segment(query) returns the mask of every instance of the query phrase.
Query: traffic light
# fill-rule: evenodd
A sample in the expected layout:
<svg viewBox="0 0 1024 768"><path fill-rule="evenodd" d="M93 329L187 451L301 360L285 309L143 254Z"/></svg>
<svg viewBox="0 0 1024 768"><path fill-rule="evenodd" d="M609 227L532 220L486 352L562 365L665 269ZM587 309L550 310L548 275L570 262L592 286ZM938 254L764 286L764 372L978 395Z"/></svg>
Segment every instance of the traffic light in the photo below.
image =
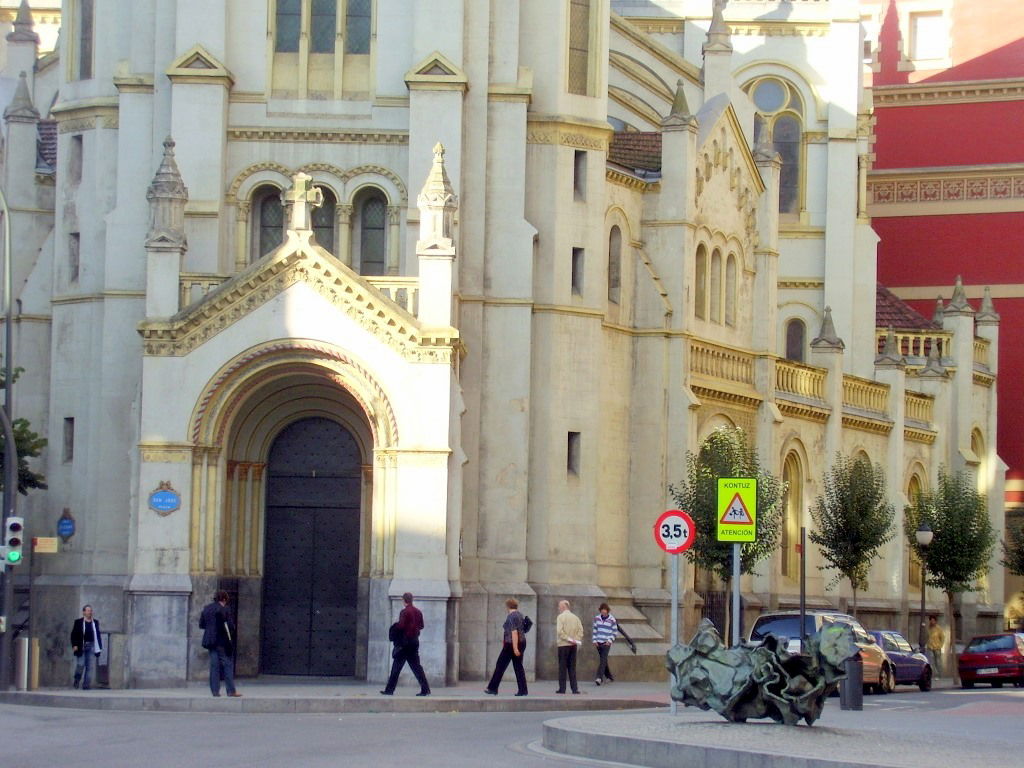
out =
<svg viewBox="0 0 1024 768"><path fill-rule="evenodd" d="M23 555L24 527L24 518L11 516L5 519L4 524L3 550L4 558L4 564L12 566L22 563Z"/></svg>

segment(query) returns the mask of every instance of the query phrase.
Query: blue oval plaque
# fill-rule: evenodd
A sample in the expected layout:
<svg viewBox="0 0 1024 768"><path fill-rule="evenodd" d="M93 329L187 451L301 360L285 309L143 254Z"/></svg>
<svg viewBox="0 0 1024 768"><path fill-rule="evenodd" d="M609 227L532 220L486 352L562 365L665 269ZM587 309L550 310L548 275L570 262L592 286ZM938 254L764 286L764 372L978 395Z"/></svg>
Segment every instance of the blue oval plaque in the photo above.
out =
<svg viewBox="0 0 1024 768"><path fill-rule="evenodd" d="M149 497L149 508L161 515L169 514L180 508L181 504L181 498L179 493L171 488L169 483L161 483L157 490L153 491Z"/></svg>
<svg viewBox="0 0 1024 768"><path fill-rule="evenodd" d="M69 517L63 517L58 520L57 527L57 535L66 540L72 537L75 533L75 522L73 518Z"/></svg>

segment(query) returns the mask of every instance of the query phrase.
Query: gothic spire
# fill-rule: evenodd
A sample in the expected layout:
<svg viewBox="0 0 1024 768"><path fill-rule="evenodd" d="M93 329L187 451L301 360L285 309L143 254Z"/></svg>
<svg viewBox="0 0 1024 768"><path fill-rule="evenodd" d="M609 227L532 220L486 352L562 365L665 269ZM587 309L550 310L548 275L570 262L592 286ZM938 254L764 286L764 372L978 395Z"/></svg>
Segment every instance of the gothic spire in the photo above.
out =
<svg viewBox="0 0 1024 768"><path fill-rule="evenodd" d="M672 106L669 114L661 123L662 127L671 129L686 126L692 126L696 127L697 123L696 119L690 111L684 90L684 81L680 78L677 82L677 86Z"/></svg>
<svg viewBox="0 0 1024 768"><path fill-rule="evenodd" d="M830 306L825 306L821 328L818 335L811 343L811 347L815 349L829 349L840 350L845 348L844 342L837 336L832 318L831 310Z"/></svg>
<svg viewBox="0 0 1024 768"><path fill-rule="evenodd" d="M433 147L433 163L424 185L417 199L417 205L421 212L420 231L420 243L433 243L437 247L450 248L453 238L453 230L454 212L457 206L457 200L446 170L444 159L445 149L440 142Z"/></svg>
<svg viewBox="0 0 1024 768"><path fill-rule="evenodd" d="M14 30L6 36L8 42L27 42L37 44L41 41L38 34L34 32L34 24L28 0L22 0L13 23Z"/></svg>
<svg viewBox="0 0 1024 768"><path fill-rule="evenodd" d="M936 306L932 318L932 322L941 327L943 323L944 313L944 305L942 297L938 296L936 302Z"/></svg>
<svg viewBox="0 0 1024 768"><path fill-rule="evenodd" d="M989 286L985 286L982 302L975 318L976 323L995 324L999 323L1000 319L1000 315L995 310L991 295L991 290Z"/></svg>
<svg viewBox="0 0 1024 768"><path fill-rule="evenodd" d="M160 245L180 247L186 247L186 239L184 229L184 208L188 198L188 193L181 176L174 157L175 142L169 135L163 142L164 151L161 163L147 191L146 197L150 205L150 229L147 236L146 245Z"/></svg>
<svg viewBox="0 0 1024 768"><path fill-rule="evenodd" d="M945 368L942 363L939 353L939 341L936 339L932 339L928 356L925 367L919 372L918 376L925 378L946 378L946 373Z"/></svg>
<svg viewBox="0 0 1024 768"><path fill-rule="evenodd" d="M906 361L897 346L893 327L889 325L882 353L875 357L875 366L884 368L904 366Z"/></svg>
<svg viewBox="0 0 1024 768"><path fill-rule="evenodd" d="M949 304L945 309L945 314L960 314L969 315L974 314L974 310L967 301L965 291L963 287L962 279L959 274L956 279L953 295Z"/></svg>
<svg viewBox="0 0 1024 768"><path fill-rule="evenodd" d="M713 0L713 7L711 23L707 35L707 39L703 46L703 52L713 51L732 52L733 48L731 41L731 36L723 14L727 0Z"/></svg>
<svg viewBox="0 0 1024 768"><path fill-rule="evenodd" d="M21 71L13 99L4 112L5 120L16 122L37 122L40 116L33 104L28 88L26 71Z"/></svg>

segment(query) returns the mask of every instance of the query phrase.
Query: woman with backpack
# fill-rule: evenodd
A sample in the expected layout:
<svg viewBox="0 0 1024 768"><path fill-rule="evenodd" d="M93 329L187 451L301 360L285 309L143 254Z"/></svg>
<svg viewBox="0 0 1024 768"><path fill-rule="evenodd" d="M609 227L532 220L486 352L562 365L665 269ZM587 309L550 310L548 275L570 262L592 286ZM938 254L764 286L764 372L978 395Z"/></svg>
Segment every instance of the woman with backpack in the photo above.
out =
<svg viewBox="0 0 1024 768"><path fill-rule="evenodd" d="M526 649L525 636L527 619L518 611L518 601L514 598L508 598L505 603L508 610L508 614L503 625L503 644L502 649L497 659L493 675L484 693L492 695L497 695L501 679L511 661L515 673L518 689L516 696L528 696L527 682L523 662L523 655Z"/></svg>

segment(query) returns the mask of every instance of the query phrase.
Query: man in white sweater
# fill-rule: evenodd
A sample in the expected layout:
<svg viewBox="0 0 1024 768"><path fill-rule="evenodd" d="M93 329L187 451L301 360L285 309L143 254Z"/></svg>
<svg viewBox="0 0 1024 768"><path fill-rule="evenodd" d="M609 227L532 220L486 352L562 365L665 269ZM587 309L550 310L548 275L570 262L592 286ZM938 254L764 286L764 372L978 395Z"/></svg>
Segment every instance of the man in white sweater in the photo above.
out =
<svg viewBox="0 0 1024 768"><path fill-rule="evenodd" d="M566 691L566 677L568 676L571 689L573 694L579 694L576 672L576 663L578 650L583 640L583 627L580 618L571 612L569 600L561 600L558 605L559 612L556 622L556 632L558 652L559 686L556 692L563 695Z"/></svg>

